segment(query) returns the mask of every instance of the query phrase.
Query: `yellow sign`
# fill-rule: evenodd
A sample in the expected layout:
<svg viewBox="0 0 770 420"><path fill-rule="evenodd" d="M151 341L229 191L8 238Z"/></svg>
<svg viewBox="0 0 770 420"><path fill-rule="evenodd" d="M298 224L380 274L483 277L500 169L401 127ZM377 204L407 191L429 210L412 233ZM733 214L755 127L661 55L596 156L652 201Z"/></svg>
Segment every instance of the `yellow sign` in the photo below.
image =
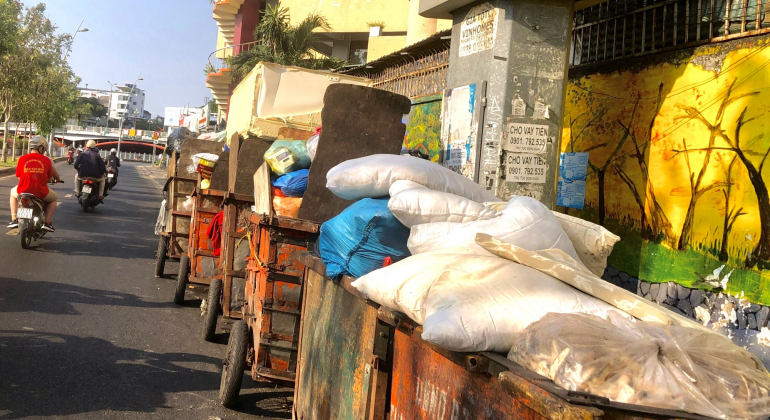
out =
<svg viewBox="0 0 770 420"><path fill-rule="evenodd" d="M136 136L136 130L134 129L130 129L129 132L129 136L133 137Z"/></svg>

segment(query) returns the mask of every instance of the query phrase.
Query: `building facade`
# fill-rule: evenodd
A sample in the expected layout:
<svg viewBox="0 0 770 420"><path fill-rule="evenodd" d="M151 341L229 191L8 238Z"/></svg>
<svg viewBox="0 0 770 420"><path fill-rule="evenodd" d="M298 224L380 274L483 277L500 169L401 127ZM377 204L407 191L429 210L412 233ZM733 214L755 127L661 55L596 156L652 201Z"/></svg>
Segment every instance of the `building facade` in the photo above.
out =
<svg viewBox="0 0 770 420"><path fill-rule="evenodd" d="M115 86L116 90L111 93L110 108L109 115L111 119L132 118L142 118L144 115L145 91L136 87L135 85L128 83L122 86Z"/></svg>
<svg viewBox="0 0 770 420"><path fill-rule="evenodd" d="M333 2L317 0L222 0L215 3L213 13L218 26L218 49L210 55L207 83L220 109L224 114L220 118L226 118L229 98L235 85L231 79L226 59L253 46L256 41L252 33L259 23L260 14L268 5L288 8L290 13L290 24L295 25L312 13L319 14L326 18L331 30L318 30L319 42L314 47L319 54L344 60L354 65L363 65L427 38L437 32L451 27L451 20L422 18L418 13L418 0L337 0Z"/></svg>

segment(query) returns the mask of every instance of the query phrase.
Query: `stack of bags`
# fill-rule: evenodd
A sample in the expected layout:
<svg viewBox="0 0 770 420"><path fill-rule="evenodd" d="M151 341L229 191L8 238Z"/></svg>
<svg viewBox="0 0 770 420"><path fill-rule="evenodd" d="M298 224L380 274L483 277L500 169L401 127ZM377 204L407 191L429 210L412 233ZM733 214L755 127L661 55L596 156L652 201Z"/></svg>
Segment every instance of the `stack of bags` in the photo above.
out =
<svg viewBox="0 0 770 420"><path fill-rule="evenodd" d="M264 154L264 159L270 167L272 174L271 179L273 187L273 208L275 215L296 218L305 192L307 188L307 184L311 159L307 149L307 142L300 140L276 140Z"/></svg>
<svg viewBox="0 0 770 420"><path fill-rule="evenodd" d="M680 342L658 322L638 321L627 312L652 320L642 309L625 307L638 304L633 295L613 301L589 289L615 287L599 279L606 267L608 257L619 238L600 226L566 215L554 213L534 199L516 196L505 204L473 182L437 164L411 156L375 155L342 163L327 173L327 187L341 198L358 201L321 227L319 250L330 278L345 273L359 278L351 284L372 301L404 314L422 326L422 339L446 349L463 352L490 351L509 354L509 358L552 379L567 389L594 393L619 401L688 411L721 418L753 418L756 413L770 414L770 376L746 351L723 340L711 353L698 344L722 339L710 332L684 327L677 328L693 332ZM622 363L612 363L624 341L648 362L631 363L632 355ZM739 401L707 406L703 395L720 396L724 402L733 394ZM700 376L704 391L695 385L686 386L695 374ZM733 357L741 363L721 364L716 360ZM579 321L575 315L597 320L594 324ZM515 257L521 254L540 260L536 263ZM575 282L590 279L584 284L574 284L564 280L572 275ZM753 400L760 401L739 411L738 407ZM514 251L514 258L505 255L501 248ZM590 360L607 360L583 368ZM579 340L591 335L594 345ZM731 381L719 381L720 376L729 375ZM727 375L731 365L740 371ZM662 390L652 396L650 388ZM705 367L692 367L702 360Z"/></svg>

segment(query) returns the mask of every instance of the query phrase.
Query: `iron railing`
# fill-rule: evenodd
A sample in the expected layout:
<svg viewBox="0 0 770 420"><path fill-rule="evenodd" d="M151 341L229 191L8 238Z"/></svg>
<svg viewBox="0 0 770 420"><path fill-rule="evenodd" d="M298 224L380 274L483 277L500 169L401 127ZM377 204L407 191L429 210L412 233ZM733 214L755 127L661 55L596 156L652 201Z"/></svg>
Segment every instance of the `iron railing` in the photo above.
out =
<svg viewBox="0 0 770 420"><path fill-rule="evenodd" d="M571 58L571 66L580 66L653 53L770 32L770 0L611 0L575 12Z"/></svg>
<svg viewBox="0 0 770 420"><path fill-rule="evenodd" d="M208 60L209 69L209 73L217 73L225 68L229 68L228 59L241 53L250 50L260 42L256 41L221 48L211 53Z"/></svg>

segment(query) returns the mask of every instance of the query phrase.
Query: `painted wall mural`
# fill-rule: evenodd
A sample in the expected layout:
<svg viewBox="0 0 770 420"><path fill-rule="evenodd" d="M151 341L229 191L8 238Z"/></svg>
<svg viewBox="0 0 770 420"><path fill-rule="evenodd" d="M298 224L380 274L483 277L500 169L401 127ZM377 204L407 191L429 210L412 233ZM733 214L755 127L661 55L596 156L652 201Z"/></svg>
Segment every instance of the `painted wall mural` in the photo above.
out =
<svg viewBox="0 0 770 420"><path fill-rule="evenodd" d="M610 259L611 265L636 277L653 282L673 281L686 286L714 290L722 289L761 304L770 304L770 174L765 168L770 151L770 38L755 37L728 43L712 45L659 57L656 64L643 65L649 58L623 65L611 64L591 74L571 75L562 141L562 152L589 152L584 210L568 209L567 213L600 223L622 237Z"/></svg>
<svg viewBox="0 0 770 420"><path fill-rule="evenodd" d="M442 154L441 135L441 120L442 94L437 94L413 99L410 113L404 119L406 130L403 148L413 150L417 150L429 156L433 162L439 162Z"/></svg>

